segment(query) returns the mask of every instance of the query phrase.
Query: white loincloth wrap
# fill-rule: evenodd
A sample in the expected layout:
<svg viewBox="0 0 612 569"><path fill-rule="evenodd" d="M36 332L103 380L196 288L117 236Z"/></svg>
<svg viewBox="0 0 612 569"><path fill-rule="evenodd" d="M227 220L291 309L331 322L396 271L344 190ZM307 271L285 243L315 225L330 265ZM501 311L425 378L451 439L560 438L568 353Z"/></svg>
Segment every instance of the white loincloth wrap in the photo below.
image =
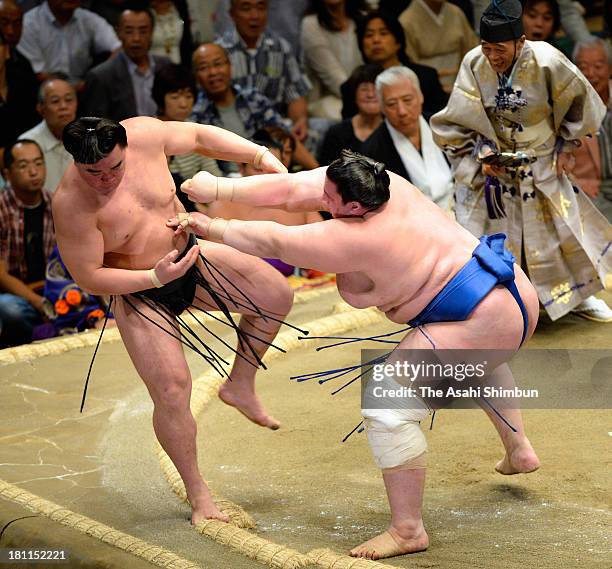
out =
<svg viewBox="0 0 612 569"><path fill-rule="evenodd" d="M429 415L428 407L420 400L422 407L417 408L375 409L362 409L362 414L370 447L377 465L381 469L421 468L425 467L425 453L427 449L427 443L424 435L418 423ZM417 407L416 400L410 407Z"/></svg>

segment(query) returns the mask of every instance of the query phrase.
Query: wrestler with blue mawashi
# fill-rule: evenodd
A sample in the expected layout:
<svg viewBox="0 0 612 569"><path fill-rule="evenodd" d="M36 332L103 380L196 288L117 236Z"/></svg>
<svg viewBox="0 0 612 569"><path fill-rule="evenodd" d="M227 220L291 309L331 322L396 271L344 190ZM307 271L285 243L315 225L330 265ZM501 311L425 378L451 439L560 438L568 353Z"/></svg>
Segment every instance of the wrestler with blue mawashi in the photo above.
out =
<svg viewBox="0 0 612 569"><path fill-rule="evenodd" d="M355 308L378 307L392 321L405 326L398 349L489 349L514 354L534 331L538 315L538 302L535 290L504 245L504 235L499 234L477 240L405 179L386 171L383 164L346 150L330 167L294 174L261 175L232 181L231 199L241 203L299 211L328 210L333 219L292 228L271 222L212 219L197 213L190 214L189 230L253 255L279 258L288 263L336 273L339 293ZM353 556L379 558L423 550L429 545L421 516L427 445L418 423L430 414L428 406L423 402L410 408L362 409L366 432L377 465L381 468L392 511L392 524L386 532L351 550ZM540 463L524 432L520 410L513 408L500 411L482 404L501 436L507 454L495 467L502 475L534 471ZM201 172L186 191L198 203L216 199L218 181L212 176ZM299 378L324 381L359 370L361 365L306 374ZM390 333L367 338L381 343L394 343ZM177 218L168 223L179 235L185 230ZM353 342L360 339L344 337L336 345ZM367 364L381 363L386 357Z"/></svg>

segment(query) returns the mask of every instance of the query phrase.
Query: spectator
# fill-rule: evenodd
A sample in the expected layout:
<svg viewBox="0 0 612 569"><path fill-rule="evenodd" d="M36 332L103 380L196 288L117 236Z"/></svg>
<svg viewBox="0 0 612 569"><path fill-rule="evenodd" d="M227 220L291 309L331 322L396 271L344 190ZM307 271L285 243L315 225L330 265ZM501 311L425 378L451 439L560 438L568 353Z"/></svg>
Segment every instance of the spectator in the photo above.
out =
<svg viewBox="0 0 612 569"><path fill-rule="evenodd" d="M36 94L38 83L29 62L16 48L21 36L23 14L21 10L13 0L0 0L0 164L3 149L17 138L20 132L31 127L37 123L39 118L36 112Z"/></svg>
<svg viewBox="0 0 612 569"><path fill-rule="evenodd" d="M229 130L249 139L257 129L267 126L283 126L282 118L275 109L271 101L256 89L232 84L231 63L225 50L217 44L203 44L194 51L193 66L197 80L201 88L195 104L192 119L200 124L212 124ZM296 160L306 168L316 167L318 164L299 142L296 151ZM224 172L238 172L237 165L225 161L221 166Z"/></svg>
<svg viewBox="0 0 612 569"><path fill-rule="evenodd" d="M77 104L77 96L74 88L63 74L51 75L42 83L39 89L39 96L38 111L43 119L38 125L20 135L19 139L30 139L36 141L43 153L46 168L45 189L52 193L55 191L66 169L72 162L72 157L65 149L62 142L62 131L67 124L76 118Z"/></svg>
<svg viewBox="0 0 612 569"><path fill-rule="evenodd" d="M290 171L292 169L294 154L296 150L296 142L294 137L289 131L284 128L276 126L268 126L255 132L252 138L259 140L265 140L269 138L279 144L282 149L280 159L284 166Z"/></svg>
<svg viewBox="0 0 612 569"><path fill-rule="evenodd" d="M230 14L236 27L215 41L228 52L232 67L232 78L235 84L257 90L267 97L274 105L278 112L289 117L293 123L292 131L300 140L304 140L308 133L308 120L307 105L305 97L311 86L307 78L302 72L296 58L286 40L265 30L267 22L268 0L231 0Z"/></svg>
<svg viewBox="0 0 612 569"><path fill-rule="evenodd" d="M46 262L54 246L54 232L51 214L50 195L44 190L45 168L42 151L36 142L22 139L7 147L5 153L3 174L7 182L5 189L0 195L0 292L0 320L2 327L0 335L0 346L6 347L31 341L34 326L40 322L44 309L43 298L28 285L44 280Z"/></svg>
<svg viewBox="0 0 612 569"><path fill-rule="evenodd" d="M394 18L385 13L376 11L370 13L359 22L357 29L357 40L365 62L370 63L377 63L386 68L401 65L408 67L416 73L424 96L424 115L427 119L433 114L445 107L449 97L443 90L436 70L431 67L415 63L409 59L406 53L406 39L404 31L400 23ZM353 103L344 99L343 117L347 118L354 115L357 111Z"/></svg>
<svg viewBox="0 0 612 569"><path fill-rule="evenodd" d="M343 94L357 108L357 112L353 117L345 119L340 123L329 128L325 136L319 158L319 164L327 165L340 156L340 152L345 148L356 152L363 153L363 145L366 140L379 125L382 121L380 105L375 89L375 80L377 75L384 70L381 65L375 64L366 64L356 68L347 82Z"/></svg>
<svg viewBox="0 0 612 569"><path fill-rule="evenodd" d="M363 62L358 46L355 33L357 19L366 13L365 0L311 0L307 16L302 20L301 31L301 46L308 74L313 86L308 96L309 105L308 109L311 116L339 121L341 117L341 85L346 81L353 70Z"/></svg>
<svg viewBox="0 0 612 569"><path fill-rule="evenodd" d="M122 12L119 22L118 32L123 48L117 56L93 68L87 75L82 107L84 115L103 117L119 121L136 116L156 116L157 106L151 95L155 71L170 62L167 58L149 54L154 24L152 13L144 7L135 7Z"/></svg>
<svg viewBox="0 0 612 569"><path fill-rule="evenodd" d="M557 0L561 17L561 25L566 34L575 42L588 40L591 35L579 10L579 3L573 0ZM476 22L480 22L483 12L489 3L489 0L472 0L474 7L474 17Z"/></svg>
<svg viewBox="0 0 612 569"><path fill-rule="evenodd" d="M566 37L556 38L556 34L561 25L561 20L559 6L556 0L522 0L523 8L523 12L522 21L525 35L528 40L537 41L546 41L561 51L569 58L571 59L573 43Z"/></svg>
<svg viewBox="0 0 612 569"><path fill-rule="evenodd" d="M249 138L258 129L268 125L282 125L282 118L274 108L270 100L257 90L232 83L231 63L225 50L217 44L203 44L196 49L193 56L193 67L200 89L193 111L192 120L202 124L211 124L231 131L245 138ZM221 163L223 172L238 172L238 168L234 163L224 162Z"/></svg>
<svg viewBox="0 0 612 569"><path fill-rule="evenodd" d="M405 32L407 53L412 60L436 69L443 87L447 93L450 93L461 62L465 54L478 44L478 38L464 14L458 7L443 0L413 0L410 5L400 16L399 20Z"/></svg>
<svg viewBox="0 0 612 569"><path fill-rule="evenodd" d="M153 11L155 22L152 41L151 54L168 57L171 61L189 66L194 46L191 33L191 20L186 0L151 0L150 4Z"/></svg>
<svg viewBox="0 0 612 569"><path fill-rule="evenodd" d="M13 49L18 45L23 31L23 12L20 6L13 0L0 0L0 31L6 44Z"/></svg>
<svg viewBox="0 0 612 569"><path fill-rule="evenodd" d="M581 189L590 196L595 204L608 220L612 222L612 82L610 78L612 71L612 58L609 44L597 37L590 40L576 43L573 60L597 92L607 107L607 112L599 130L597 138L582 137L582 145L575 150L576 164L572 173L576 179Z"/></svg>
<svg viewBox="0 0 612 569"><path fill-rule="evenodd" d="M550 43L559 29L561 24L561 20L559 8L556 0L523 0L523 11L522 20L524 32L527 40L536 41L546 41Z"/></svg>
<svg viewBox="0 0 612 569"><path fill-rule="evenodd" d="M364 153L375 160L385 163L388 169L412 182L415 186L442 208L449 209L453 186L451 171L442 151L433 142L431 130L422 115L423 96L421 92L416 74L408 68L400 66L387 69L376 78L376 90L385 120L364 144Z"/></svg>
<svg viewBox="0 0 612 569"><path fill-rule="evenodd" d="M85 74L94 62L94 56L103 56L120 49L120 42L111 26L100 16L88 10L80 8L81 0L49 0L27 12L24 17L24 31L18 46L19 51L28 58L40 82L53 72L63 72L76 84L82 85Z"/></svg>
<svg viewBox="0 0 612 569"><path fill-rule="evenodd" d="M380 0L378 3L378 10L385 12L392 18L397 19L403 11L407 9L411 2L411 0ZM462 10L471 26L474 27L474 9L472 0L449 0Z"/></svg>
<svg viewBox="0 0 612 569"><path fill-rule="evenodd" d="M158 117L165 122L169 120L182 122L188 120L192 113L196 94L196 86L192 72L188 69L176 64L168 64L156 72L152 91L152 95L158 110ZM171 173L178 175L177 194L183 203L191 208L193 204L180 190L180 182L192 178L198 171L206 171L216 176L222 176L221 172L215 160L200 154L193 153L169 157L168 165Z"/></svg>
<svg viewBox="0 0 612 569"><path fill-rule="evenodd" d="M283 37L289 44L294 56L300 57L300 28L303 17L309 4L309 0L269 0L268 7L268 23L267 28L272 34ZM231 0L218 0L217 6L214 16L214 26L216 33L220 36L225 34L232 29L233 23L229 13L231 4Z"/></svg>
<svg viewBox="0 0 612 569"><path fill-rule="evenodd" d="M208 0L187 0L187 4L191 19L191 34L194 45L199 45L202 43L208 43L213 41L216 34L215 29L216 19L216 15L218 8L217 2Z"/></svg>

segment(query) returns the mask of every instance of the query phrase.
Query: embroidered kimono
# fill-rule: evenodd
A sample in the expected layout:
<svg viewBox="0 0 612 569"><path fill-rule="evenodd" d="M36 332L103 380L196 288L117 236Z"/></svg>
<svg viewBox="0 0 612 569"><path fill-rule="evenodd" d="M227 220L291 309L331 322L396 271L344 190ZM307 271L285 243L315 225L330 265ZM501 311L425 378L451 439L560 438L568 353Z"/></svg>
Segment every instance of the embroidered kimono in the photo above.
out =
<svg viewBox="0 0 612 569"><path fill-rule="evenodd" d="M478 46L465 56L447 107L432 117L430 124L436 143L444 149L453 166L457 221L476 236L501 232L508 235L507 246L527 270L541 302L553 320L560 318L589 296L600 290L612 266L611 226L579 188L574 187L566 175L556 176L556 158L559 151L572 149L574 140L597 132L606 110L598 95L580 71L563 55L547 43L527 41L509 77L498 77ZM507 169L505 176L484 178L481 171L481 164L476 158L485 146L499 151L528 153L535 161L515 169Z"/></svg>

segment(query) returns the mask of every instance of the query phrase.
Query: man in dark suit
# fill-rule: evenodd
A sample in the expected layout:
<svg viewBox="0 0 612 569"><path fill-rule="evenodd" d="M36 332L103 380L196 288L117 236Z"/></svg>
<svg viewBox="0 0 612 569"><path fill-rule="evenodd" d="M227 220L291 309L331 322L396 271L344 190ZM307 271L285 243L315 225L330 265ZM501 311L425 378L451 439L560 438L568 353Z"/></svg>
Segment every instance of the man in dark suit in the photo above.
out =
<svg viewBox="0 0 612 569"><path fill-rule="evenodd" d="M399 175L409 181L411 181L410 177L392 140L389 129L385 121L383 121L364 143L363 149L363 153L367 156L377 161L384 163L387 169Z"/></svg>
<svg viewBox="0 0 612 569"><path fill-rule="evenodd" d="M122 50L117 56L106 61L90 70L86 77L86 84L81 109L82 115L103 117L119 121L136 116L157 116L157 107L151 95L155 71L170 62L167 58L149 54L152 38L154 22L151 12L144 7L135 7L123 11L119 20L117 32L122 44Z"/></svg>
<svg viewBox="0 0 612 569"><path fill-rule="evenodd" d="M403 177L412 183L435 203L444 209L449 209L453 187L451 171L443 152L433 141L431 130L423 116L423 97L416 72L404 66L395 66L387 69L378 75L375 82L376 90L385 119L364 143L363 150L364 154L386 165L387 169Z"/></svg>
<svg viewBox="0 0 612 569"><path fill-rule="evenodd" d="M32 127L41 119L36 111L38 83L29 60L16 49L22 34L23 11L13 0L0 0L0 71L4 66L6 92L0 94L0 163L4 148L14 142L20 133Z"/></svg>

